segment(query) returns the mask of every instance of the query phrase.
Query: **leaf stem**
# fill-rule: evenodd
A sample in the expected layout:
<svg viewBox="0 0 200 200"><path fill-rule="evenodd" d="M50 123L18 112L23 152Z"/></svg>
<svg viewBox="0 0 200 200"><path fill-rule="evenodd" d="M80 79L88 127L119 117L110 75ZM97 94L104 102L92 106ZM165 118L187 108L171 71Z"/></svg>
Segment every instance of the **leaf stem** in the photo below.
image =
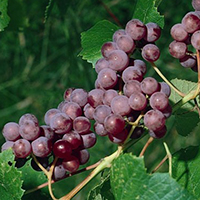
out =
<svg viewBox="0 0 200 200"><path fill-rule="evenodd" d="M169 81L168 80L162 73L155 64L154 62L151 62L151 64L154 69L158 74L171 88L178 94L182 97L183 97L186 95L183 93L179 90Z"/></svg>

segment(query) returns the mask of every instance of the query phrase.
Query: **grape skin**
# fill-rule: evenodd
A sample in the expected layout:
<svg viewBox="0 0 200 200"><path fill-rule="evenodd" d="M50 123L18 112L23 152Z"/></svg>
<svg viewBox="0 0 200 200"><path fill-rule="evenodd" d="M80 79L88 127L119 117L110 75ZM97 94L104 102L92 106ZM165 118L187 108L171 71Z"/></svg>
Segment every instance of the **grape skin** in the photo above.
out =
<svg viewBox="0 0 200 200"><path fill-rule="evenodd" d="M169 47L169 51L172 56L179 59L183 58L186 54L187 50L187 45L183 42L174 41L170 43Z"/></svg>
<svg viewBox="0 0 200 200"><path fill-rule="evenodd" d="M147 35L143 38L147 41L150 42L154 42L158 40L161 34L161 28L155 23L150 22L146 24L147 30Z"/></svg>
<svg viewBox="0 0 200 200"><path fill-rule="evenodd" d="M29 154L30 156L31 150L31 145L29 141L25 139L20 139L16 141L15 141L12 148L14 153L17 158L26 158Z"/></svg>
<svg viewBox="0 0 200 200"><path fill-rule="evenodd" d="M195 34L194 32L191 38L191 43L194 48L198 50L200 50L200 31L196 31Z"/></svg>
<svg viewBox="0 0 200 200"><path fill-rule="evenodd" d="M200 11L200 0L192 0L192 4L193 8L197 11Z"/></svg>
<svg viewBox="0 0 200 200"><path fill-rule="evenodd" d="M146 108L147 104L147 100L145 96L140 92L137 92L137 91L133 93L129 98L128 102L130 106L133 110L140 111L141 111Z"/></svg>
<svg viewBox="0 0 200 200"><path fill-rule="evenodd" d="M2 133L5 138L10 141L15 141L20 138L19 129L19 125L17 123L13 122L9 122L4 125Z"/></svg>
<svg viewBox="0 0 200 200"><path fill-rule="evenodd" d="M172 27L170 32L172 37L173 37L174 40L179 41L183 41L188 40L186 39L190 36L189 35L185 30L182 24L178 23L180 24L176 24L173 26Z"/></svg>
<svg viewBox="0 0 200 200"><path fill-rule="evenodd" d="M147 61L151 62L155 62L160 56L160 51L159 49L156 45L152 44L149 44L145 45L142 49L142 57Z"/></svg>

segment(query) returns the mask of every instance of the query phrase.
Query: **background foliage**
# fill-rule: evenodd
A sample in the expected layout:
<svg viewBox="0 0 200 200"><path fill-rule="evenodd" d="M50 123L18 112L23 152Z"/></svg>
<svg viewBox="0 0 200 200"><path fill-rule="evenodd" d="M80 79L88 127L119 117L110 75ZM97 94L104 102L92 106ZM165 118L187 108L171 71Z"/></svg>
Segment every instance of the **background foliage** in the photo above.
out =
<svg viewBox="0 0 200 200"><path fill-rule="evenodd" d="M0 32L0 38L1 48L0 61L1 65L0 70L0 92L1 96L0 101L0 129L2 130L4 124L10 121L17 121L25 113L34 113L43 125L43 116L48 109L55 107L62 101L64 90L69 87L79 87L89 90L94 89L94 82L96 78L96 74L91 64L85 61L78 55L81 51L81 33L87 30L93 26L98 22L105 19L115 24L124 26L132 17L136 1L132 0L108 0L100 1L84 0L80 1L76 0L73 1L55 0L34 1L8 0L8 14L10 21L4 32ZM176 23L180 22L183 15L192 9L191 2L178 0L176 1L163 1L159 6L159 12L165 16L165 23L164 30L161 37L157 43L161 50L161 56L157 64L158 66L168 79L180 78L193 81L197 81L197 74L190 70L184 69L179 65L177 60L173 59L168 52L168 45L172 40L169 35L171 26ZM167 123L169 133L165 139L166 142L170 141L170 151L174 152L189 145L200 145L195 134L200 128L197 126L195 130L187 137L183 137L177 134L173 116ZM110 143L107 138L98 138L97 145L90 150L91 154L91 158L88 164L92 164L115 150L116 146ZM165 151L161 140L153 143L147 153L145 163L152 170L156 165L165 155ZM53 186L56 195L61 196L78 184L89 172L64 180ZM24 199L36 199L37 195L50 200L46 188L38 192L25 196ZM82 192L73 199L78 200L85 196L97 180L93 180ZM131 151L137 156L147 139L145 136ZM147 76L153 76L161 80L149 66ZM114 20L110 13L113 12L119 21ZM0 134L0 145L5 141ZM166 170L166 164L160 171ZM95 179L100 179L100 176Z"/></svg>

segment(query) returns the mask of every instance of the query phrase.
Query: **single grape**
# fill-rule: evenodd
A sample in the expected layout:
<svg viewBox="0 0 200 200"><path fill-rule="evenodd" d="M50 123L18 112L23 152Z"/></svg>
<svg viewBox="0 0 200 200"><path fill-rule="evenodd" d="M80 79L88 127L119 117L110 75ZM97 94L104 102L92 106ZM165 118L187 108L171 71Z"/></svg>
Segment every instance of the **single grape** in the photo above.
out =
<svg viewBox="0 0 200 200"><path fill-rule="evenodd" d="M73 120L77 117L82 115L82 110L81 108L77 103L73 102L69 102L67 103L63 106L62 111L63 112L66 114Z"/></svg>
<svg viewBox="0 0 200 200"><path fill-rule="evenodd" d="M21 125L25 123L27 123L25 122L30 120L34 122L36 126L39 124L37 117L35 115L28 113L23 115L22 115L19 120L19 125Z"/></svg>
<svg viewBox="0 0 200 200"><path fill-rule="evenodd" d="M147 70L145 62L141 60L137 59L133 61L133 66L139 68L143 75L145 75Z"/></svg>
<svg viewBox="0 0 200 200"><path fill-rule="evenodd" d="M194 48L198 50L200 50L200 37L199 39L200 35L200 31L199 30L195 32L194 32L191 38L191 43Z"/></svg>
<svg viewBox="0 0 200 200"><path fill-rule="evenodd" d="M182 22L181 22L185 30L189 33L193 33L198 30L200 29L200 19L197 13L193 12L190 12L188 13L183 17Z"/></svg>
<svg viewBox="0 0 200 200"><path fill-rule="evenodd" d="M52 148L52 144L51 140L48 139L48 138L41 136L35 140L31 143L33 154L38 157L47 157L51 152Z"/></svg>
<svg viewBox="0 0 200 200"><path fill-rule="evenodd" d="M110 133L114 136L118 134L123 131L123 130L125 126L125 122L122 116L118 114L111 114L105 118L104 123L105 130Z"/></svg>
<svg viewBox="0 0 200 200"><path fill-rule="evenodd" d="M128 66L129 60L128 56L127 55L124 51L120 50L115 50L113 51L108 55L107 60L109 63L109 68L110 68L115 71L122 71Z"/></svg>
<svg viewBox="0 0 200 200"><path fill-rule="evenodd" d="M102 69L107 68L109 67L109 63L105 58L101 58L96 62L95 66L95 70L98 74Z"/></svg>
<svg viewBox="0 0 200 200"><path fill-rule="evenodd" d="M143 77L143 76L142 72L136 67L134 66L130 66L128 67L124 70L122 74L122 78L125 83L131 80L133 80L142 81Z"/></svg>
<svg viewBox="0 0 200 200"><path fill-rule="evenodd" d="M184 42L172 41L169 46L169 51L172 56L176 58L180 59L184 57L185 57L187 50L187 46Z"/></svg>
<svg viewBox="0 0 200 200"><path fill-rule="evenodd" d="M62 139L59 140L58 140L54 143L53 147L53 151L54 155L58 157L59 158L65 158L69 156L70 154L71 156L72 150L71 144L67 141Z"/></svg>
<svg viewBox="0 0 200 200"><path fill-rule="evenodd" d="M149 135L154 138L158 139L164 137L167 131L167 129L165 125L161 130L155 131L149 130Z"/></svg>
<svg viewBox="0 0 200 200"><path fill-rule="evenodd" d="M40 135L45 137L50 140L53 140L55 135L55 133L51 128L50 126L46 125L41 125L40 128Z"/></svg>
<svg viewBox="0 0 200 200"><path fill-rule="evenodd" d="M69 132L72 128L72 121L67 114L63 113L58 113L56 114L52 117L52 118L50 122L50 125L51 129L55 131L55 133L59 134L63 134Z"/></svg>
<svg viewBox="0 0 200 200"><path fill-rule="evenodd" d="M160 82L159 85L160 83L160 92L162 92L168 97L169 97L171 93L171 89L169 85L168 84L164 82Z"/></svg>
<svg viewBox="0 0 200 200"><path fill-rule="evenodd" d="M86 135L81 135L83 143L82 147L85 149L86 149L90 148L94 146L96 142L96 135L95 134L91 132L92 133L84 134Z"/></svg>
<svg viewBox="0 0 200 200"><path fill-rule="evenodd" d="M5 124L3 128L2 133L6 140L13 141L14 141L20 138L19 129L19 125L17 123L13 122L9 122Z"/></svg>
<svg viewBox="0 0 200 200"><path fill-rule="evenodd" d="M149 110L146 114L145 112L144 119L144 123L146 127L150 130L154 131L158 131L162 129L164 127L165 123L165 117L162 112L161 112L158 110Z"/></svg>
<svg viewBox="0 0 200 200"><path fill-rule="evenodd" d="M66 177L66 170L63 166L61 161L61 164L59 161L58 165L56 162L56 166L54 168L53 175L53 179L56 181L63 179Z"/></svg>
<svg viewBox="0 0 200 200"><path fill-rule="evenodd" d="M133 110L140 111L144 110L146 108L147 104L147 100L144 94L140 92L134 91L136 92L133 92L131 96L129 98L128 102L130 106Z"/></svg>
<svg viewBox="0 0 200 200"><path fill-rule="evenodd" d="M159 59L160 55L160 51L158 47L156 45L152 44L149 44L145 45L142 49L142 56L145 60L150 62L154 62Z"/></svg>
<svg viewBox="0 0 200 200"><path fill-rule="evenodd" d="M131 108L128 103L128 97L127 97L123 95L119 95L115 97L114 97L112 101L111 102L111 108L113 112L113 113L118 114L122 116L128 115L131 111Z"/></svg>
<svg viewBox="0 0 200 200"><path fill-rule="evenodd" d="M82 149L84 150L81 150L75 153L75 155L78 159L81 166L82 165L88 162L88 161L90 157L90 155L87 149Z"/></svg>
<svg viewBox="0 0 200 200"><path fill-rule="evenodd" d="M141 88L140 87L141 85L139 81L135 80L130 80L126 82L123 88L124 96L125 94L128 98L129 97L135 92L141 92Z"/></svg>
<svg viewBox="0 0 200 200"><path fill-rule="evenodd" d="M111 142L118 144L122 144L126 139L128 135L128 133L127 129L124 129L123 131L118 134L114 136L110 133L109 132L108 136Z"/></svg>
<svg viewBox="0 0 200 200"><path fill-rule="evenodd" d="M19 132L22 138L26 139L30 141L32 141L39 137L40 135L40 128L38 124L37 125L31 120L26 120L26 122L23 122L25 123L19 125Z"/></svg>
<svg viewBox="0 0 200 200"><path fill-rule="evenodd" d="M94 113L93 118L94 116L95 121L99 123L103 123L105 118L112 112L110 107L106 105L100 105L96 107Z"/></svg>
<svg viewBox="0 0 200 200"><path fill-rule="evenodd" d="M117 44L114 42L108 42L104 43L101 49L101 54L102 52L103 57L108 58L109 54L113 51L118 49Z"/></svg>
<svg viewBox="0 0 200 200"><path fill-rule="evenodd" d="M74 88L69 88L65 90L63 97L65 101L70 101L70 99L71 93L76 89Z"/></svg>
<svg viewBox="0 0 200 200"><path fill-rule="evenodd" d="M114 87L117 83L117 75L115 71L111 69L104 69L100 71L98 75L97 80L100 86L105 89L110 89Z"/></svg>
<svg viewBox="0 0 200 200"><path fill-rule="evenodd" d="M61 102L60 102L58 106L57 107L58 110L62 111L62 108L70 101L65 100Z"/></svg>
<svg viewBox="0 0 200 200"><path fill-rule="evenodd" d="M4 143L3 144L1 148L1 152L2 152L8 149L13 147L14 143L13 141L7 141Z"/></svg>
<svg viewBox="0 0 200 200"><path fill-rule="evenodd" d="M135 44L133 39L128 35L126 34L127 35L122 35L119 37L118 38L116 42L118 48L123 51L127 53L131 53L135 48Z"/></svg>
<svg viewBox="0 0 200 200"><path fill-rule="evenodd" d="M160 87L159 83L152 77L146 77L141 83L141 88L142 92L148 95L152 95L154 92L159 91Z"/></svg>
<svg viewBox="0 0 200 200"><path fill-rule="evenodd" d="M187 55L181 59L179 59L181 65L186 68L190 68L194 67L197 63L197 60L195 56L189 55Z"/></svg>
<svg viewBox="0 0 200 200"><path fill-rule="evenodd" d="M77 171L79 167L80 164L78 158L77 158L74 156L69 156L65 158L62 163L63 167L69 172L71 173Z"/></svg>
<svg viewBox="0 0 200 200"><path fill-rule="evenodd" d="M110 106L111 104L112 99L116 96L118 96L118 95L117 91L113 89L108 89L110 90L106 90L103 95L103 104L106 105Z"/></svg>
<svg viewBox="0 0 200 200"><path fill-rule="evenodd" d="M46 124L46 125L50 125L50 122L53 116L56 114L61 112L59 109L53 108L51 109L50 109L45 113L44 120Z"/></svg>
<svg viewBox="0 0 200 200"><path fill-rule="evenodd" d="M200 0L192 0L192 4L193 8L197 11L200 11Z"/></svg>
<svg viewBox="0 0 200 200"><path fill-rule="evenodd" d="M88 103L84 106L83 110L85 117L92 120L93 118L94 120L93 116L95 108L93 107Z"/></svg>
<svg viewBox="0 0 200 200"><path fill-rule="evenodd" d="M140 20L136 19L133 19L129 21L126 25L125 30L128 35L134 40L140 40L145 37L147 33L147 29L146 27Z"/></svg>
<svg viewBox="0 0 200 200"><path fill-rule="evenodd" d="M172 112L172 108L169 103L168 105L165 109L161 111L165 117L165 118L169 118L171 116Z"/></svg>
<svg viewBox="0 0 200 200"><path fill-rule="evenodd" d="M100 89L95 89L91 90L88 94L88 102L91 106L95 108L96 107L99 105L101 105L103 102L103 97L104 91Z"/></svg>
<svg viewBox="0 0 200 200"><path fill-rule="evenodd" d="M150 42L154 42L158 40L161 34L161 28L155 23L150 22L146 24L147 29L147 33L145 37L143 38L147 41Z"/></svg>
<svg viewBox="0 0 200 200"><path fill-rule="evenodd" d="M103 124L96 122L95 122L94 126L94 130L97 135L104 136L108 135L108 133L105 129L104 124Z"/></svg>
<svg viewBox="0 0 200 200"><path fill-rule="evenodd" d="M113 42L116 42L118 38L124 35L126 35L126 33L124 29L120 29L116 31L115 32L113 35Z"/></svg>
<svg viewBox="0 0 200 200"><path fill-rule="evenodd" d="M155 93L151 95L149 102L150 102L150 106L154 109L160 110L161 111L167 108L167 107L169 103L168 98L164 93L160 92L155 92Z"/></svg>
<svg viewBox="0 0 200 200"><path fill-rule="evenodd" d="M180 24L175 24L171 29L171 33L170 31L172 38L173 36L173 39L180 42L182 41L186 41L189 36L188 32L184 29L183 25L179 23Z"/></svg>
<svg viewBox="0 0 200 200"><path fill-rule="evenodd" d="M70 96L70 101L77 103L80 107L84 107L85 106L87 102L87 98L88 94L84 89L77 89L73 90Z"/></svg>
<svg viewBox="0 0 200 200"><path fill-rule="evenodd" d="M30 155L31 151L31 145L29 141L25 139L19 139L15 141L12 148L14 153L17 158L25 158Z"/></svg>
<svg viewBox="0 0 200 200"><path fill-rule="evenodd" d="M85 134L89 132L91 125L90 120L83 116L80 116L76 118L73 122L73 128L77 133L81 134Z"/></svg>
<svg viewBox="0 0 200 200"><path fill-rule="evenodd" d="M75 131L71 131L68 133L63 135L63 136L62 140L66 140L71 146L72 149L77 149L80 145L81 147L82 141L82 139L80 135Z"/></svg>

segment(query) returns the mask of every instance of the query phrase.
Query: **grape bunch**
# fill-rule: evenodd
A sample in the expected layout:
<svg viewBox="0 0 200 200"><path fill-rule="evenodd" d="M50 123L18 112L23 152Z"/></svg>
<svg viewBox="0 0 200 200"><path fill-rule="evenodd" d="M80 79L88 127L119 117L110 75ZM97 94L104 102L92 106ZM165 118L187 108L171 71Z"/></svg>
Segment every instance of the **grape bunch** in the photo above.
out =
<svg viewBox="0 0 200 200"><path fill-rule="evenodd" d="M49 109L44 116L44 122L41 126L35 115L28 113L21 116L18 123L12 122L8 122L3 129L3 135L6 140L2 147L2 151L12 147L14 153L17 160L30 158L32 167L37 170L38 167L31 155L37 158L38 162L47 169L52 164L49 161L51 156L58 158L54 171L54 179L57 180L64 178L67 173L71 173L77 171L80 165L85 164L89 159L90 154L87 150L95 145L98 136L107 136L111 142L122 145L128 136L132 139L138 138L143 134L145 129L148 129L150 136L157 138L161 138L165 135L167 130L165 124L166 120L170 115L172 110L168 99L171 91L169 86L164 82L159 82L152 77L145 77L147 69L145 62L134 57L136 51L140 52L143 59L149 62L154 62L160 57L160 52L155 43L159 38L161 33L160 27L154 23L143 24L139 19L132 19L126 25L125 29L119 29L113 35L112 41L104 43L101 49L102 57L96 62L95 67L97 74L97 78L95 82L95 88L88 92L81 88L69 88L64 92L63 101L56 107ZM138 123L131 136L130 134L131 127L138 117L142 119Z"/></svg>
<svg viewBox="0 0 200 200"><path fill-rule="evenodd" d="M190 46L197 50L200 50L200 1L198 0L192 0L192 5L195 10L187 13L185 15L182 19L181 23L176 24L172 27L170 32L172 37L175 40L171 42L169 46L169 51L172 56L178 59L179 59L181 65L185 68L190 68L194 71L197 71L197 59L196 52L193 52L189 50Z"/></svg>

